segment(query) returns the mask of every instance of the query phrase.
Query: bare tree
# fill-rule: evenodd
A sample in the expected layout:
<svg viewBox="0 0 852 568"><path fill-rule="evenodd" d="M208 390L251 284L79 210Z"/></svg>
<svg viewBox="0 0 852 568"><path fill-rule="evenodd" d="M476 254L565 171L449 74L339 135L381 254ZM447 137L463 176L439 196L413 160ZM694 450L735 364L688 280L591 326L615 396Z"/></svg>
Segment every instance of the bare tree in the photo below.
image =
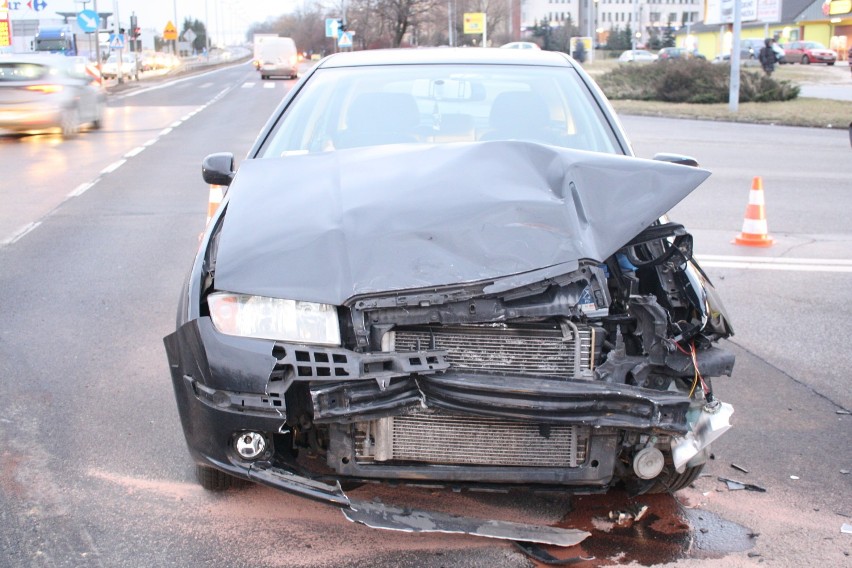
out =
<svg viewBox="0 0 852 568"><path fill-rule="evenodd" d="M387 47L391 45L390 35L387 30L386 22L380 13L378 6L382 0L352 0L347 11L347 19L348 29L355 32L354 40L361 49L370 49Z"/></svg>
<svg viewBox="0 0 852 568"><path fill-rule="evenodd" d="M386 23L391 36L391 45L396 48L401 45L406 34L414 23L428 19L429 13L443 4L436 0L378 0L377 5L378 11Z"/></svg>
<svg viewBox="0 0 852 568"><path fill-rule="evenodd" d="M325 37L324 22L325 16L317 6L308 11L297 11L292 14L286 14L275 18L271 18L261 23L256 23L250 26L247 32L247 40L252 41L254 33L274 33L286 37L292 37L299 51L308 51L314 53L323 53L328 42Z"/></svg>

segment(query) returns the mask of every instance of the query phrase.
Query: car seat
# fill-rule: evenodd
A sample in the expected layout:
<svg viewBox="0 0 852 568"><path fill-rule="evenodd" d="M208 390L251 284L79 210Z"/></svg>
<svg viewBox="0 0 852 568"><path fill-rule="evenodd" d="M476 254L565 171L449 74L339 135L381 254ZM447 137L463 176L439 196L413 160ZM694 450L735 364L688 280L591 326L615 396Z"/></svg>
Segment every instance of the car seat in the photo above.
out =
<svg viewBox="0 0 852 568"><path fill-rule="evenodd" d="M525 140L554 144L555 134L549 127L551 122L547 105L544 99L538 94L526 91L500 93L494 100L489 116L489 124L490 130L481 136L479 140Z"/></svg>
<svg viewBox="0 0 852 568"><path fill-rule="evenodd" d="M339 133L335 140L335 148L348 148L377 145L417 142L416 129L420 121L419 111L413 95L404 93L368 92L359 94L351 104L347 113L347 128Z"/></svg>

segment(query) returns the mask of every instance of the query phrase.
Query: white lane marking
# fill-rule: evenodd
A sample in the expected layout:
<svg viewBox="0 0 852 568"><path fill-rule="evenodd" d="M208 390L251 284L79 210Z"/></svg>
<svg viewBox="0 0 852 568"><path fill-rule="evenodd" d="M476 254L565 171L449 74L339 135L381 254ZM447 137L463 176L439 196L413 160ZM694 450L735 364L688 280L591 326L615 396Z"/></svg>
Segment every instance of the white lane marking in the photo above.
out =
<svg viewBox="0 0 852 568"><path fill-rule="evenodd" d="M263 85L263 87L267 89L271 89L275 88L276 84L271 82L264 82Z"/></svg>
<svg viewBox="0 0 852 568"><path fill-rule="evenodd" d="M756 270L796 271L812 272L852 273L852 260L840 259L813 259L777 257L773 258L712 255L695 255L701 267L714 268L726 268Z"/></svg>
<svg viewBox="0 0 852 568"><path fill-rule="evenodd" d="M705 259L709 261L743 262L752 263L771 263L800 264L804 265L811 264L821 264L844 265L852 266L852 260L842 259L818 259L798 258L776 257L759 257L739 256L717 255L705 255L696 255L700 260Z"/></svg>
<svg viewBox="0 0 852 568"><path fill-rule="evenodd" d="M241 88L253 88L255 85L255 83L253 82L246 82L242 84Z"/></svg>
<svg viewBox="0 0 852 568"><path fill-rule="evenodd" d="M134 157L140 153L145 149L145 146L140 146L128 152L124 155L124 158L130 158Z"/></svg>
<svg viewBox="0 0 852 568"><path fill-rule="evenodd" d="M136 156L146 148L153 145L170 132L189 118L202 111L225 96L230 91L236 87L236 83L223 89L206 103L186 115L180 120L175 122L169 127L163 130L155 137L125 154L122 159L111 164L102 170L95 179L90 182L81 184L73 190L52 210L43 216L40 220L28 224L10 237L0 241L0 247L15 243L41 225L43 221L51 216L67 201L83 194L100 181L104 175L114 172L124 164L128 159ZM133 96L142 92L159 89L169 85L160 85L155 87L134 92L126 96ZM176 81L180 82L199 77L198 76ZM222 69L203 74L205 75L221 71ZM124 98L120 96L115 98Z"/></svg>
<svg viewBox="0 0 852 568"><path fill-rule="evenodd" d="M205 89L210 87L215 84L212 82L207 82L203 84L198 88Z"/></svg>
<svg viewBox="0 0 852 568"><path fill-rule="evenodd" d="M233 66L227 66L211 71L168 82L137 90L124 94L118 95L114 98L128 98L137 96L141 94L177 85L184 82L202 78L215 73L219 73L231 69Z"/></svg>
<svg viewBox="0 0 852 568"><path fill-rule="evenodd" d="M121 159L111 164L102 170L101 169L100 175L103 175L111 173L115 171L125 163L127 159Z"/></svg>
<svg viewBox="0 0 852 568"><path fill-rule="evenodd" d="M725 268L740 269L763 270L788 271L813 272L852 273L852 267L846 266L816 265L808 265L772 264L733 262L709 261L707 262L700 262L701 266L707 268Z"/></svg>
<svg viewBox="0 0 852 568"><path fill-rule="evenodd" d="M68 198L77 197L83 194L89 189L94 186L97 181L97 178L96 180L86 183L80 185L67 195Z"/></svg>
<svg viewBox="0 0 852 568"><path fill-rule="evenodd" d="M16 233L11 237L1 242L0 241L0 245L7 245L12 244L16 242L35 229L41 224L41 221L36 221L28 224L23 227Z"/></svg>

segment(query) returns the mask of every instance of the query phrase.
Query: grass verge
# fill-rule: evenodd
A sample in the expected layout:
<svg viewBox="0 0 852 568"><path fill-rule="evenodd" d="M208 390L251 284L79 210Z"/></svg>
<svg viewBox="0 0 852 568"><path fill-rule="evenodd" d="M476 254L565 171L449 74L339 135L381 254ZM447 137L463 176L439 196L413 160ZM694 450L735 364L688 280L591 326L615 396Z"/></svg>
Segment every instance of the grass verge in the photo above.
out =
<svg viewBox="0 0 852 568"><path fill-rule="evenodd" d="M619 114L623 114L736 122L826 128L847 128L852 120L852 112L849 101L845 101L809 98L798 98L788 101L761 103L741 103L736 113L729 112L728 103L712 104L669 103L658 101L612 100L611 103Z"/></svg>
<svg viewBox="0 0 852 568"><path fill-rule="evenodd" d="M789 101L765 103L740 103L738 113L729 113L727 103L717 104L681 104L653 101L623 100L612 100L613 107L620 113L624 114L737 122L828 128L847 128L852 118L852 103L845 101L801 97ZM842 85L852 89L849 66L845 61L834 66L816 65L779 65L773 77L782 80L787 80L800 85ZM594 79L619 65L616 60L600 57L585 69ZM754 63L746 61L743 65L748 69L758 70Z"/></svg>

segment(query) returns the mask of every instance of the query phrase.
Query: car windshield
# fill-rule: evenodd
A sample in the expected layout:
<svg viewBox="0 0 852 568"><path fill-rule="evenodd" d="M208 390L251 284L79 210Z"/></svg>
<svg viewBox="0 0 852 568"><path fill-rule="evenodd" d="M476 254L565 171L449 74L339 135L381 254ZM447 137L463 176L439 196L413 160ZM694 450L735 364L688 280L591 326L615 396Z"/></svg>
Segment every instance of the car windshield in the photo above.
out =
<svg viewBox="0 0 852 568"><path fill-rule="evenodd" d="M529 140L565 147L608 153L622 153L614 134L590 92L573 69L541 66L491 65L396 65L386 66L320 69L312 75L289 106L261 150L260 157L266 158L382 144L471 142L481 140Z"/></svg>
<svg viewBox="0 0 852 568"><path fill-rule="evenodd" d="M825 49L824 45L818 42L805 42L803 45L804 48L809 49Z"/></svg>

